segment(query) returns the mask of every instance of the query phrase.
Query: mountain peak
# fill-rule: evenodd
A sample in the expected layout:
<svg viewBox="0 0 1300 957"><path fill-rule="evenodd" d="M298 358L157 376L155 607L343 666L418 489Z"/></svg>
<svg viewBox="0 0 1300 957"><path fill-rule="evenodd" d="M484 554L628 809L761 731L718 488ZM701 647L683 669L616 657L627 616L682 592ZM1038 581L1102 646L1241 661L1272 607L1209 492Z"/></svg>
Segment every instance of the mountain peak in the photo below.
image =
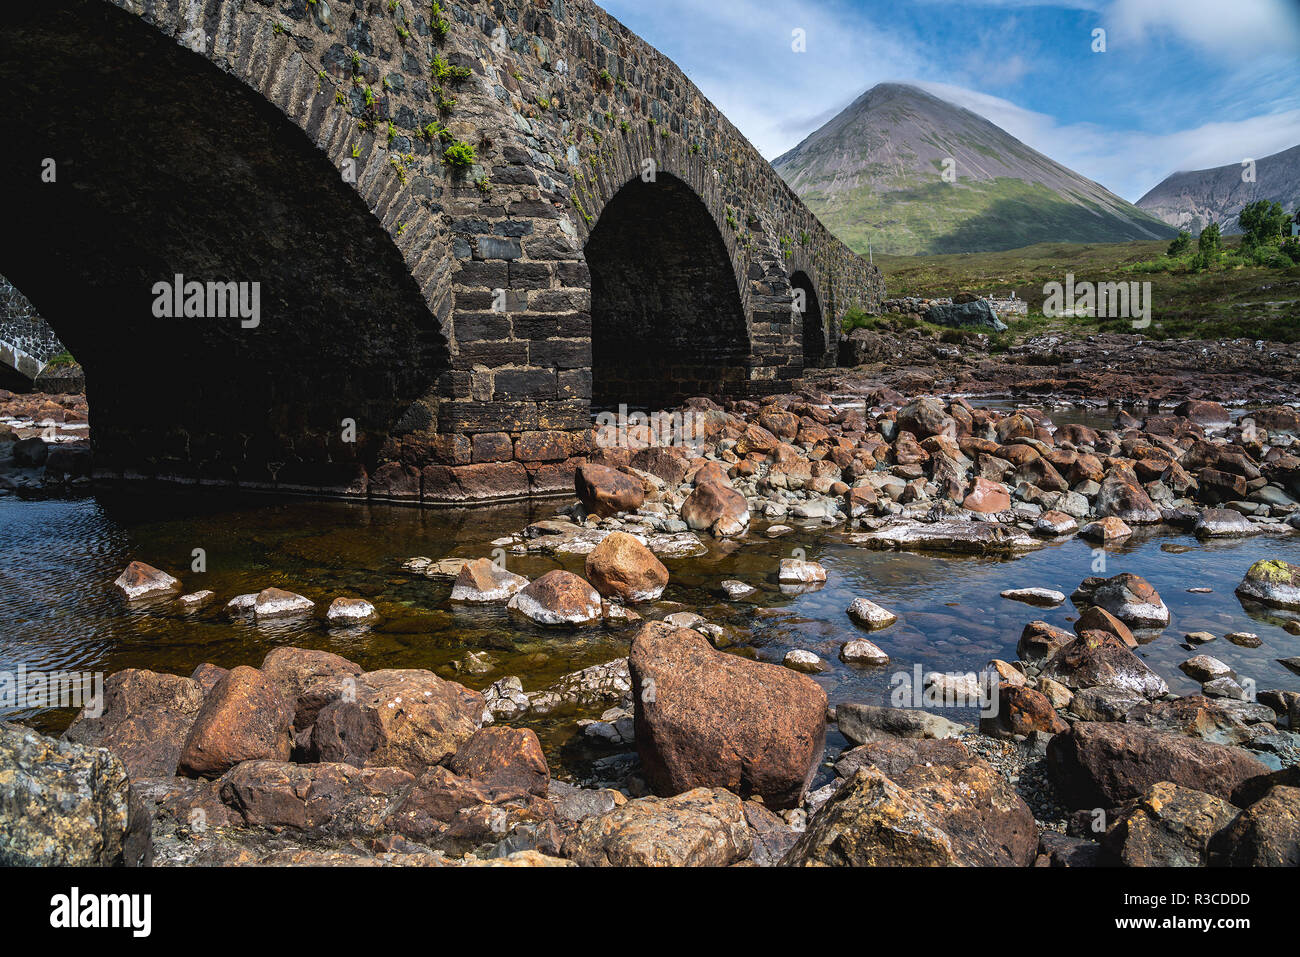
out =
<svg viewBox="0 0 1300 957"><path fill-rule="evenodd" d="M1175 172L1137 201L1137 206L1176 228L1196 233L1213 221L1230 233L1241 232L1237 217L1246 204L1259 200L1280 201L1288 213L1293 213L1300 203L1300 145L1288 149L1256 161L1252 181L1243 177L1244 169L1240 163L1202 170Z"/></svg>
<svg viewBox="0 0 1300 957"><path fill-rule="evenodd" d="M1049 240L1105 242L1157 238L1174 234L1168 226L1096 184L1042 155L984 118L913 85L891 82L870 87L842 112L772 164L832 230L854 249L906 254L960 252L1007 249Z"/></svg>

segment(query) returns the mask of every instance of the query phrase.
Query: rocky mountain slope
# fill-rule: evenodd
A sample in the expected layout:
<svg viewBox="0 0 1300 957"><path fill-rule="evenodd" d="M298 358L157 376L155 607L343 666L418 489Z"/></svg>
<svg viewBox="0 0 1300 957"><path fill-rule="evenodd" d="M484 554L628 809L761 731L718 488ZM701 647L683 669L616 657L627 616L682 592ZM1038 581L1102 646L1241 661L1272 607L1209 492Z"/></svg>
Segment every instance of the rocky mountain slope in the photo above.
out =
<svg viewBox="0 0 1300 957"><path fill-rule="evenodd" d="M1139 207L1178 229L1185 229L1195 234L1211 222L1218 222L1225 233L1241 233L1237 220L1244 206L1257 200L1279 201L1290 214L1300 205L1300 145L1256 161L1254 182L1243 181L1243 165L1235 164L1209 169L1173 173L1136 202Z"/></svg>

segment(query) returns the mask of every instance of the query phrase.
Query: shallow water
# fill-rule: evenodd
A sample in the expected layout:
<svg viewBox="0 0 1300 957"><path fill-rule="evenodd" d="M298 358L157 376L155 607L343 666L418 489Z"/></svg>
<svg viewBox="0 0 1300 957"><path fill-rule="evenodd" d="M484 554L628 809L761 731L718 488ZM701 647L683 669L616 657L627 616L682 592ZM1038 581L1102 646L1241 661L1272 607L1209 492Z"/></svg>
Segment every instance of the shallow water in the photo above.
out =
<svg viewBox="0 0 1300 957"><path fill-rule="evenodd" d="M518 674L528 690L545 686L566 672L625 655L633 630L596 627L574 631L545 630L509 616L503 608L453 608L449 583L415 576L400 567L410 557L487 556L492 540L554 513L556 503L449 511L332 502L131 491L72 501L0 500L0 668L114 672L131 666L188 675L200 662L258 665L271 648L289 644L335 651L367 667L429 668L480 690L506 674ZM920 664L926 671L979 671L993 656L1012 660L1024 624L1038 618L1067 629L1078 613L1070 603L1048 610L1000 598L1002 589L1037 586L1069 593L1088 575L1135 571L1153 583L1172 612L1171 626L1139 651L1179 694L1199 690L1176 666L1192 654L1181 642L1184 632L1211 631L1220 638L1196 650L1222 659L1259 688L1300 690L1300 678L1275 661L1300 654L1300 638L1283 630L1284 616L1258 607L1244 608L1232 592L1254 560L1277 556L1300 564L1300 536L1277 536L1204 544L1189 536L1147 530L1108 550L1101 568L1090 545L1074 538L1011 561L876 551L846 544L840 532L809 528L772 541L755 528L743 539L710 543L707 556L664 560L673 576L662 601L637 608L647 618L687 609L728 628L743 653L778 662L794 647L820 654L830 670L816 677L832 701L888 702L893 676ZM180 613L169 603L129 605L116 596L110 582L134 558L177 574L187 590L213 589L218 598L194 613ZM316 601L320 617L273 624L230 618L222 608L230 597L273 585L299 592ZM775 582L779 560L803 556L826 565L830 581L818 591L786 595ZM322 612L338 595L367 597L384 617L372 628L330 628ZM856 670L837 660L842 642L866 635L894 659L888 667ZM846 618L845 607L864 595L901 616L889 629L868 634ZM532 722L555 760L582 715L568 712ZM582 557L509 556L509 569L532 578L556 566L582 573ZM452 664L469 650L487 650L496 666L486 675L456 674ZM72 711L10 713L52 732L66 726ZM733 577L760 588L749 600L729 601L717 585ZM1231 631L1254 631L1264 642L1257 650L1237 647L1221 637ZM207 572L189 571L195 548L206 550ZM1211 594L1189 594L1191 587L1210 587Z"/></svg>

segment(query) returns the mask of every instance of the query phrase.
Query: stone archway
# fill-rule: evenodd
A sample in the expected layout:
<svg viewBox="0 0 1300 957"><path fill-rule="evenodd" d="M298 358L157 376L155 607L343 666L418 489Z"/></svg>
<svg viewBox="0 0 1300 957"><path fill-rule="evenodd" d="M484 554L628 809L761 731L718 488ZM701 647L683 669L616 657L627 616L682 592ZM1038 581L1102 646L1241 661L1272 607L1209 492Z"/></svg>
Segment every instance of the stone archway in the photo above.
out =
<svg viewBox="0 0 1300 957"><path fill-rule="evenodd" d="M85 368L97 473L287 485L325 491L365 490L365 472L406 436L436 432L435 383L449 363L438 322L397 247L357 191L299 127L255 90L131 14L103 2L54 1L0 14L0 80L9 92L1 109L8 140L0 164L12 221L24 224L22 237L8 236L0 267L23 291ZM213 315L209 298L203 316L158 317L156 286L179 277L187 282L236 284L260 305L257 325ZM357 442L348 442L346 420L354 421ZM54 182L42 176L53 161Z"/></svg>
<svg viewBox="0 0 1300 957"><path fill-rule="evenodd" d="M660 172L653 183L633 178L606 203L586 243L585 253L591 276L592 365L592 409L628 407L657 409L670 407L693 395L743 394L747 383L747 360L751 353L745 311L728 251L712 215L690 186L671 174Z"/></svg>
<svg viewBox="0 0 1300 957"><path fill-rule="evenodd" d="M803 310L799 320L801 327L803 363L805 368L825 366L829 347L826 323L821 302L813 282L807 273L797 269L790 277L791 288L797 295L802 292Z"/></svg>

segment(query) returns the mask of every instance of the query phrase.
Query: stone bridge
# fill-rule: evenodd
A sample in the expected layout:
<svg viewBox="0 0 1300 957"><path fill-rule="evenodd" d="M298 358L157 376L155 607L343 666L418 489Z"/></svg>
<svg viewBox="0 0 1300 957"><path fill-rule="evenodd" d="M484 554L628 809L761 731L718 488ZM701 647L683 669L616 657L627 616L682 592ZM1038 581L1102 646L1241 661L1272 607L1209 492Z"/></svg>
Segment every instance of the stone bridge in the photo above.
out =
<svg viewBox="0 0 1300 957"><path fill-rule="evenodd" d="M0 155L10 214L0 269L35 305L86 370L96 477L162 479L440 503L568 491L600 408L664 408L688 396L743 397L788 390L806 367L834 361L839 320L852 304L873 310L883 293L879 273L832 237L745 139L672 63L588 0L464 0L435 4L405 0L41 0L0 11L0 68L7 147Z"/></svg>
<svg viewBox="0 0 1300 957"><path fill-rule="evenodd" d="M29 301L4 276L0 274L0 364L19 373L28 382L35 380L50 360L64 352L65 348L48 324L40 316Z"/></svg>

